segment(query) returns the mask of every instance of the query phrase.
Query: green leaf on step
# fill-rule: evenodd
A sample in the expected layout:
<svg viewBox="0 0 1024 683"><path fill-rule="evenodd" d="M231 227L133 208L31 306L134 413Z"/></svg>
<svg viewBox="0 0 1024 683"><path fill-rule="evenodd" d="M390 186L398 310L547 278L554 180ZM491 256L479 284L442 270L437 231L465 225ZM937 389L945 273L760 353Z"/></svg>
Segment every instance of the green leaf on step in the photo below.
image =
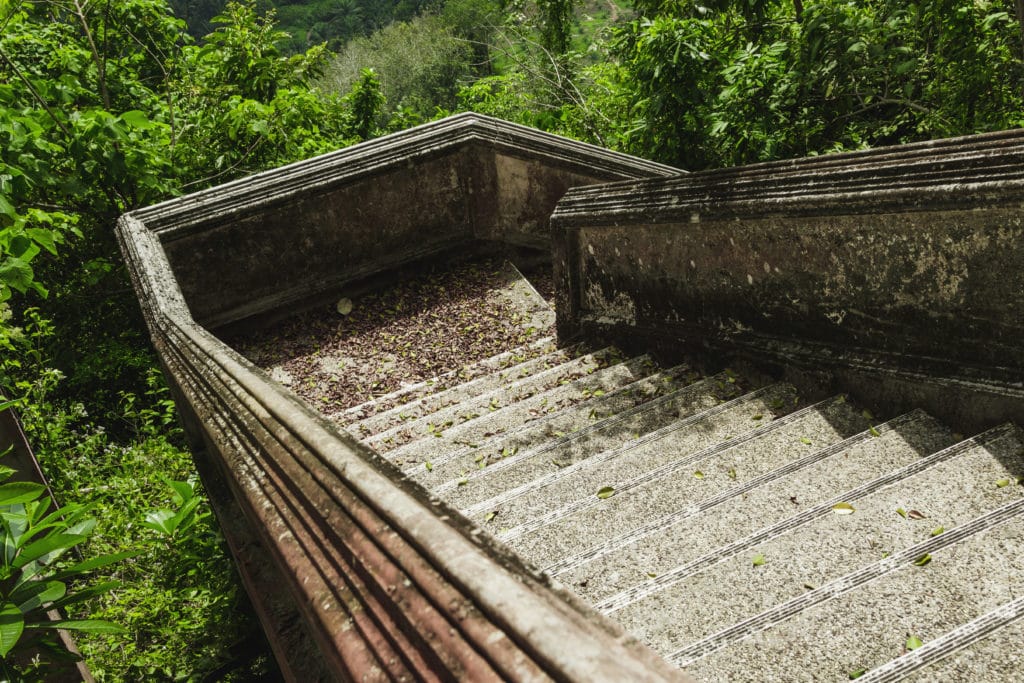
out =
<svg viewBox="0 0 1024 683"><path fill-rule="evenodd" d="M647 572L647 577L652 579L657 577L657 574L652 572Z"/></svg>
<svg viewBox="0 0 1024 683"><path fill-rule="evenodd" d="M904 518L907 518L907 513L905 509L901 508L897 508L896 513L897 511L897 514Z"/></svg>
<svg viewBox="0 0 1024 683"><path fill-rule="evenodd" d="M801 442L806 445L812 445L812 441L805 437L801 437Z"/></svg>
<svg viewBox="0 0 1024 683"><path fill-rule="evenodd" d="M474 462L478 463L482 461L485 457L483 453L479 453L474 459Z"/></svg>
<svg viewBox="0 0 1024 683"><path fill-rule="evenodd" d="M832 510L835 514L844 515L848 515L853 513L855 509L850 503L846 502L839 502L832 506Z"/></svg>
<svg viewBox="0 0 1024 683"><path fill-rule="evenodd" d="M874 437L880 437L881 435L879 431L873 426L868 429L870 435Z"/></svg>
<svg viewBox="0 0 1024 683"><path fill-rule="evenodd" d="M1011 483L1009 479L1001 479L996 481L996 487L998 488L1002 488L1007 486Z"/></svg>
<svg viewBox="0 0 1024 683"><path fill-rule="evenodd" d="M698 470L693 472L693 476L698 479L703 479L705 475L702 471Z"/></svg>
<svg viewBox="0 0 1024 683"><path fill-rule="evenodd" d="M337 312L341 315L346 316L352 312L353 308L353 304L351 299L346 298L342 298L337 302L336 307Z"/></svg>
<svg viewBox="0 0 1024 683"><path fill-rule="evenodd" d="M761 566L765 564L766 560L763 554L756 554L752 559L752 565L756 567L757 566Z"/></svg>
<svg viewBox="0 0 1024 683"><path fill-rule="evenodd" d="M606 499L614 495L615 491L614 487L606 486L599 489L596 495L600 499Z"/></svg>
<svg viewBox="0 0 1024 683"><path fill-rule="evenodd" d="M427 471L432 471L433 467L433 465L431 461L425 461L424 465Z"/></svg>
<svg viewBox="0 0 1024 683"><path fill-rule="evenodd" d="M813 584L807 583L803 583L803 587L808 590L815 590L816 588Z"/></svg>
<svg viewBox="0 0 1024 683"><path fill-rule="evenodd" d="M487 513L484 517L484 521L487 522L491 521L497 515L497 511L492 511Z"/></svg>
<svg viewBox="0 0 1024 683"><path fill-rule="evenodd" d="M923 566L931 562L932 558L930 554L927 553L914 560L914 565L919 566Z"/></svg>
<svg viewBox="0 0 1024 683"><path fill-rule="evenodd" d="M737 476L737 474L735 468L730 468L727 473L730 479L735 480L736 480Z"/></svg>
<svg viewBox="0 0 1024 683"><path fill-rule="evenodd" d="M605 391L599 389L594 391L593 392L593 396L598 397L605 395Z"/></svg>
<svg viewBox="0 0 1024 683"><path fill-rule="evenodd" d="M760 413L753 415L751 419L757 421L763 419L764 415Z"/></svg>
<svg viewBox="0 0 1024 683"><path fill-rule="evenodd" d="M869 410L865 409L862 411L862 415L865 419L870 421L874 419L872 414Z"/></svg>
<svg viewBox="0 0 1024 683"><path fill-rule="evenodd" d="M932 530L930 535L934 537L939 535L944 532L944 528L943 526L939 526Z"/></svg>
<svg viewBox="0 0 1024 683"><path fill-rule="evenodd" d="M861 668L849 672L848 676L849 680L854 680L859 678L867 672L867 668Z"/></svg>
<svg viewBox="0 0 1024 683"><path fill-rule="evenodd" d="M468 479L465 477L461 477L457 482L457 486L462 487L460 486L464 486L468 484Z"/></svg>
<svg viewBox="0 0 1024 683"><path fill-rule="evenodd" d="M911 651L917 649L923 646L923 642L915 635L910 635L906 642L906 650Z"/></svg>

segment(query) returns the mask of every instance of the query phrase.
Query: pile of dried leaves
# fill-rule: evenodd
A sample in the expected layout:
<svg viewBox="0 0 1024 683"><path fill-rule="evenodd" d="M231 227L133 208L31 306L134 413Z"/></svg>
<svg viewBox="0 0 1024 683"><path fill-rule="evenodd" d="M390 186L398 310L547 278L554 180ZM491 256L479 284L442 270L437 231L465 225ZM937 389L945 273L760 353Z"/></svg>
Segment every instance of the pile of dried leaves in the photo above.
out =
<svg viewBox="0 0 1024 683"><path fill-rule="evenodd" d="M501 260L467 262L441 271L428 272L349 302L317 308L233 343L240 352L320 410L329 415L400 388L489 357L554 333L550 328L531 328L527 317L501 292L509 286ZM543 270L530 273L530 281L549 301L552 288L550 274Z"/></svg>

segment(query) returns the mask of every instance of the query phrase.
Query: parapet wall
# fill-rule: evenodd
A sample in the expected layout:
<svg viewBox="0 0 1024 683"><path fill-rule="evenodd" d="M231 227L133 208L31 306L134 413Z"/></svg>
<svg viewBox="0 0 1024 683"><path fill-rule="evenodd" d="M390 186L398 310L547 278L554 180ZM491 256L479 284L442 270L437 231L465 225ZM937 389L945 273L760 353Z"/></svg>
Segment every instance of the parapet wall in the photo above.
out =
<svg viewBox="0 0 1024 683"><path fill-rule="evenodd" d="M670 174L672 169L475 115L462 115L122 216L117 227L127 266L221 526L286 677L290 680L656 681L684 679L681 673L567 592L553 586L373 453L326 421L210 333L206 328L289 305L372 273L476 241L496 240L519 244L547 244L547 218L563 189L582 182Z"/></svg>
<svg viewBox="0 0 1024 683"><path fill-rule="evenodd" d="M558 250L556 264L562 295L559 305L559 334L566 338L586 332L666 343L680 342L741 349L784 366L859 368L878 379L880 372L988 384L1019 393L1024 358L1024 131L1014 131L837 155L570 190L551 217ZM985 415L970 415L953 406L933 406L953 419L986 421ZM998 410L987 419L1016 418L1020 406Z"/></svg>
<svg viewBox="0 0 1024 683"><path fill-rule="evenodd" d="M549 249L550 244L547 220L564 191L578 185L674 173L674 169L478 115L462 114L137 211L132 214L158 236L194 318L211 328L301 302L367 276L460 248L477 239Z"/></svg>

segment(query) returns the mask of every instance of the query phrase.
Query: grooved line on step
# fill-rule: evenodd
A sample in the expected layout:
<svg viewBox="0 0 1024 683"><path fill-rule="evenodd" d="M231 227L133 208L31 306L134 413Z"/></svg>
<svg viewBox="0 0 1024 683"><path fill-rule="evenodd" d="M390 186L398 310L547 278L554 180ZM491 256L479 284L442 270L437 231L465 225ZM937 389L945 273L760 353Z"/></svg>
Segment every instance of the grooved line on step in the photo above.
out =
<svg viewBox="0 0 1024 683"><path fill-rule="evenodd" d="M774 481L808 466L843 452L862 442L869 441L877 437L867 430L799 459L789 461L786 465L761 475L732 488L667 515L642 526L605 541L575 556L565 558L545 568L544 571L554 576L576 568L592 560L615 551L687 518L696 516L746 493L764 484ZM880 435L914 422L926 419L927 415L918 409L875 427L875 432Z"/></svg>
<svg viewBox="0 0 1024 683"><path fill-rule="evenodd" d="M946 657L985 638L992 633L1010 624L1024 616L1024 595L970 621L963 624L918 648L890 661L868 672L859 679L867 683L890 683L900 680L914 671L937 662Z"/></svg>
<svg viewBox="0 0 1024 683"><path fill-rule="evenodd" d="M561 373L566 377L578 372L583 374L571 379L570 384L593 376L587 373L587 369L592 367L595 372L625 365L632 367L649 360L648 356L642 356L602 368L599 363L613 356L613 350L609 347L556 366L522 379L506 387L499 387L472 398L473 402L483 405L492 398L507 399L509 395L517 396L513 403L529 397L519 397L514 393L525 387L549 381L553 377L558 377ZM364 439L363 442L375 448L387 439L405 432L411 432L432 420L453 407L463 408L457 404L453 406L447 406L437 411L398 425ZM398 448L384 455L391 460ZM506 401L502 401L502 408L507 407Z"/></svg>
<svg viewBox="0 0 1024 683"><path fill-rule="evenodd" d="M602 405L630 391L634 390L638 384L649 380L656 375L660 374L667 378L675 378L689 370L689 366L682 364L663 372L641 378L613 390L601 397L593 397L573 406L573 408L591 405ZM501 434L504 439L519 435L523 432L541 426L559 416L561 412L555 412L527 422ZM433 464L437 466L479 451L478 447L467 446L438 456L432 459ZM416 463L402 470L404 474L411 475L422 468L422 463ZM684 391L689 387L682 387L677 391Z"/></svg>
<svg viewBox="0 0 1024 683"><path fill-rule="evenodd" d="M924 554L933 553L979 533L1004 523L1024 513L1024 499L1018 499L954 529L947 531L924 542L894 553L888 557L842 577L819 588L808 592L674 652L666 657L673 663L682 667L717 651L736 641L765 630L807 609L845 594L854 589L915 561Z"/></svg>
<svg viewBox="0 0 1024 683"><path fill-rule="evenodd" d="M452 378L457 378L458 374L467 368L455 369L423 381L404 387L349 408L332 417L332 419L350 422L357 422L363 419L368 419L384 412L374 413L363 418L357 417L361 412L381 402L397 401L410 394L433 386ZM517 355L523 355L535 348L555 344L555 337L548 336L539 339L527 345L521 346L468 366L474 370L481 370L486 372L504 369L500 367L494 368L490 367L491 363L500 363L507 358L513 358ZM544 352L551 353L558 350L556 345Z"/></svg>
<svg viewBox="0 0 1024 683"><path fill-rule="evenodd" d="M414 421L433 414L464 401L471 401L484 393L502 388L510 389L516 384L547 371L550 367L534 372L540 365L551 362L566 363L573 361L572 356L560 350L529 359L508 368L488 374L476 376L468 380L416 399L406 404L401 404L360 421L357 429L363 438L370 438L374 435ZM466 391L482 385L482 390L477 394L466 395ZM410 413L404 420L400 417L406 410ZM527 371L525 375L521 374L525 368ZM493 383L497 376L497 384ZM373 433L367 436L367 431Z"/></svg>
<svg viewBox="0 0 1024 683"><path fill-rule="evenodd" d="M828 406L840 400L835 398L786 415L760 427L728 440L703 449L677 460L666 463L630 480L616 484L615 491L616 496L665 476L679 471L702 459L721 453L799 420L814 411ZM646 435L622 447L609 450L512 490L497 498L503 503L526 492L564 478L583 467L599 464L644 445L656 441L709 415L722 412L735 404L780 390L780 385L772 385L730 402L724 403ZM588 496L522 524L499 536L502 541L512 540L575 512L607 502L595 496ZM495 506L494 499L473 508L484 509Z"/></svg>
<svg viewBox="0 0 1024 683"><path fill-rule="evenodd" d="M547 442L535 449L526 451L503 459L481 470L474 471L467 476L469 481L484 476L488 476L528 459L562 447L595 432L608 428L647 410L651 410L689 393L697 393L712 381L725 375L716 375L687 386L682 387L660 397L634 406L579 430ZM456 478L445 482L433 489L433 493L442 493L458 486L460 479ZM680 364L665 373L668 377L680 373L688 367ZM635 383L631 383L602 398L607 398L624 392Z"/></svg>
<svg viewBox="0 0 1024 683"><path fill-rule="evenodd" d="M916 474L977 447L983 447L1013 433L1013 425L1006 424L951 446L855 488L842 493L797 515L765 528L668 572L662 574L648 582L613 595L594 605L598 610L608 614L615 612L643 598L660 591L690 576L756 545L780 536L820 517L830 514L834 505L840 502L852 502Z"/></svg>

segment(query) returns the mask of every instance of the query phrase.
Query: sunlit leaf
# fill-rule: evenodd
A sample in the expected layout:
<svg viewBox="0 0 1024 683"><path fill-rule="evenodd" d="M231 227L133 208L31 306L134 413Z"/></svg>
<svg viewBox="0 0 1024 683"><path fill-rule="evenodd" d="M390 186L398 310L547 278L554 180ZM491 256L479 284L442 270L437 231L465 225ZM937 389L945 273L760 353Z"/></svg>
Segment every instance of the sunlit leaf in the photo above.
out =
<svg viewBox="0 0 1024 683"><path fill-rule="evenodd" d="M606 486L599 489L596 495L600 499L606 499L614 495L615 491L614 487Z"/></svg>
<svg viewBox="0 0 1024 683"><path fill-rule="evenodd" d="M757 566L761 566L765 564L766 560L763 554L756 554L752 559L752 565L756 567Z"/></svg>
<svg viewBox="0 0 1024 683"><path fill-rule="evenodd" d="M855 509L850 503L846 502L839 502L832 506L832 510L835 514L844 515L848 515L853 513Z"/></svg>
<svg viewBox="0 0 1024 683"><path fill-rule="evenodd" d="M0 609L0 657L6 657L18 642L24 630L24 618L22 613L15 604L7 602Z"/></svg>
<svg viewBox="0 0 1024 683"><path fill-rule="evenodd" d="M906 643L906 649L910 651L914 650L923 646L923 642L915 635L908 636Z"/></svg>
<svg viewBox="0 0 1024 683"><path fill-rule="evenodd" d="M914 560L914 565L918 566L922 566L926 565L931 562L932 558L930 554L927 553Z"/></svg>

